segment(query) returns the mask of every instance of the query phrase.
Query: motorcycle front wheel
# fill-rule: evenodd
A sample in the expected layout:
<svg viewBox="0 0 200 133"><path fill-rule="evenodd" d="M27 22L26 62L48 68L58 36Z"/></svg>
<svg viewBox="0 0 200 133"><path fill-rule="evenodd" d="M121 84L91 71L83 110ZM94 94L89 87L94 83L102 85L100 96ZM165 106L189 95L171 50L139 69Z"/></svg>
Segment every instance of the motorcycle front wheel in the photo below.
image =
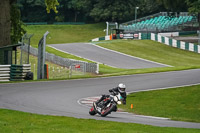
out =
<svg viewBox="0 0 200 133"><path fill-rule="evenodd" d="M95 108L94 110L94 105L89 111L90 116L91 115L95 115L96 113Z"/></svg>

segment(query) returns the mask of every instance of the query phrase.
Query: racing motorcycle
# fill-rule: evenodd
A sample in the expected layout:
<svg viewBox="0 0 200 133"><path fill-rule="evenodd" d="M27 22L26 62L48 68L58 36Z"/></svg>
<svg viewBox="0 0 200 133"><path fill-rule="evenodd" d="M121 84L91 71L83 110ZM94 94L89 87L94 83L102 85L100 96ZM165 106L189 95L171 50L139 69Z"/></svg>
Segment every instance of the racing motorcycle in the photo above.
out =
<svg viewBox="0 0 200 133"><path fill-rule="evenodd" d="M121 95L120 94L119 92L117 95L112 94L107 97L105 97L102 101L97 104L96 105L94 101L93 105L89 111L90 116L91 115L94 115L98 113L100 116L104 117L111 113L113 111L115 111L116 113L117 109L117 104L122 104L122 102L121 102L123 99Z"/></svg>

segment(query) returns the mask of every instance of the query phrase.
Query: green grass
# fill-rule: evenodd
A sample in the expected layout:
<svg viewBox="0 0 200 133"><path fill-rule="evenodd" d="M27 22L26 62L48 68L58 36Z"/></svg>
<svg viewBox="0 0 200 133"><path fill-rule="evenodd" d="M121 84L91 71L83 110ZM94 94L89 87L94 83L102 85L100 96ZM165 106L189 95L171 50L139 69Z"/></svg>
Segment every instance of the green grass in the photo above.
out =
<svg viewBox="0 0 200 133"><path fill-rule="evenodd" d="M84 61L92 63L92 61L82 58L76 56L66 53L62 52L50 47L46 47L46 51L49 53L53 53L58 56L65 58L67 58L71 59Z"/></svg>
<svg viewBox="0 0 200 133"><path fill-rule="evenodd" d="M107 43L98 43L98 45L103 47L107 48L134 56L153 61L169 65L176 67L193 67L195 66L200 67L200 54L183 50L179 50L181 49L171 47L157 42L148 40L116 40L116 41L109 42L111 41L107 41Z"/></svg>
<svg viewBox="0 0 200 133"><path fill-rule="evenodd" d="M113 68L103 65L100 68L100 73L103 73L107 75L126 75L130 74L147 73L159 72L172 71L184 70L189 69L193 69L200 68L200 54L183 50L176 48L171 47L157 42L148 40L115 40L113 41L106 41L96 42L96 46L97 45L110 49L134 56L153 61L168 65L171 65L172 67L153 68L137 69L125 69Z"/></svg>
<svg viewBox="0 0 200 133"><path fill-rule="evenodd" d="M154 116L163 117L169 118L173 120L184 121L196 122L200 122L200 85L194 85L196 86L183 87L170 89L162 90L158 90L146 92L139 92L128 95L127 100L127 105L123 106L119 107L129 112L134 112L132 113L150 116ZM132 103L133 105L133 109L129 108Z"/></svg>
<svg viewBox="0 0 200 133"><path fill-rule="evenodd" d="M146 59L154 61L173 66L173 67L156 68L136 69L124 69L114 68L104 65L100 65L100 76L112 76L132 74L143 73L161 72L170 71L182 70L200 68L200 55L196 53L186 51L164 45L154 41L144 40L115 40L113 41L104 41L98 42L96 44L104 47L122 52L127 54ZM105 24L101 23L100 24L76 25L46 25L28 26L27 29L28 33L35 33L31 40L31 44L36 48L39 40L46 31L50 31L50 35L48 35L47 42L49 44L65 43L80 42L87 42L92 39L98 37L106 35L103 31L104 27L105 29ZM62 57L67 58L86 61L91 63L91 61L81 58L65 53L61 52L47 46L46 51Z"/></svg>
<svg viewBox="0 0 200 133"><path fill-rule="evenodd" d="M90 73L84 73L83 75L83 72L76 71L72 71L72 75L70 75L70 70L68 68L52 63L48 61L47 60L45 64L48 64L49 74L49 80L53 80L66 79L64 80L68 79L85 78L89 78L94 77L94 74ZM34 76L34 80L37 80L37 66L38 62L37 61L37 57L35 56L30 55L29 58L29 62L31 65L31 72L33 72ZM20 64L20 58L21 52L19 49L17 52L17 58L18 56L17 63L18 64ZM77 58L74 59L81 59L77 57ZM62 53L61 52L59 53L58 51L58 54ZM48 48L51 49L53 48Z"/></svg>
<svg viewBox="0 0 200 133"><path fill-rule="evenodd" d="M26 27L25 28L29 34L34 34L34 35L31 39L31 45L34 47L38 47L38 43L39 41L42 37L45 32L48 31L50 32L48 36L47 37L47 44L51 44L68 43L83 42L87 42L92 39L97 37L104 36L105 36L105 32L103 30L107 26L103 23L99 23L97 24L76 25L29 25Z"/></svg>
<svg viewBox="0 0 200 133"><path fill-rule="evenodd" d="M200 130L198 129L186 129L180 128L162 127L158 127L146 125L127 123L111 122L99 120L87 119L78 119L69 117L55 116L40 115L15 111L0 109L0 132L3 133L156 133L190 133L196 133L200 132Z"/></svg>
<svg viewBox="0 0 200 133"><path fill-rule="evenodd" d="M112 132L151 133L157 132L164 133L173 133L192 132L190 133L200 132L198 129L183 129L179 128L157 127L152 126L128 123L109 122L105 121L89 120L66 117L51 116L39 115L8 110L0 109L0 132L3 133L29 132L33 133L35 132L39 133L48 132L87 132ZM200 86L193 87L188 87L173 89L135 93L128 96L127 104L124 109L137 114L151 115L155 116L166 117L176 120L191 121L200 122L199 88ZM200 55L192 52L189 52L170 47L153 41L125 40L117 40L113 41L104 41L97 44L99 45L128 54L150 60L174 66L175 67L138 69L124 69L114 68L101 64L100 67L100 76L108 76L132 74L178 70L200 68ZM50 33L47 39L48 44L68 43L79 42L88 42L88 40L105 35L104 29L106 25L102 24L93 24L89 25L82 25L78 26L70 25L59 25L27 26L28 33L35 33L31 41L32 46L36 47L43 34L48 30ZM60 52L51 48L47 47L47 51L63 57L87 61L87 60L68 54ZM130 104L134 104L134 109L130 111ZM90 75L87 77L92 77L96 75ZM73 77L75 78L82 78L81 77Z"/></svg>

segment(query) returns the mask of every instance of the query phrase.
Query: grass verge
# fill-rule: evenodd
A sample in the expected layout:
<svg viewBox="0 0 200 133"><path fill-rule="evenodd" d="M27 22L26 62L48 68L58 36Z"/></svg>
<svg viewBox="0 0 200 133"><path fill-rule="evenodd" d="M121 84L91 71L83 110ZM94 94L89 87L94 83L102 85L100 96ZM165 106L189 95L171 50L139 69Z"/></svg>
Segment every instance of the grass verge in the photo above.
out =
<svg viewBox="0 0 200 133"><path fill-rule="evenodd" d="M69 133L67 132L74 133L107 133L105 132L114 133L156 133L190 133L196 133L200 132L200 130L198 129L186 129L180 128L162 127L158 127L146 125L127 123L111 122L99 120L87 119L79 119L68 117L54 116L40 115L28 113L23 113L23 112L0 109L0 132L3 133L48 133Z"/></svg>
<svg viewBox="0 0 200 133"><path fill-rule="evenodd" d="M163 72L168 71L184 70L189 69L193 69L200 68L200 54L199 54L170 47L154 41L144 40L115 40L113 41L103 41L97 42L97 45L107 48L111 49L134 56L157 62L173 66L173 67L154 68L138 69L124 69L114 68L101 64L100 67L100 76L110 76L127 75L141 73ZM47 25L27 26L28 33L35 33L31 41L33 46L36 47L39 40L46 31L50 31L50 34L48 35L47 42L49 44L67 43L78 42L86 42L91 39L104 35L103 29L105 28L105 24L101 23L100 24L76 25ZM46 51L62 57L67 58L91 62L91 61L81 58L65 53L59 51L47 46ZM97 75L93 75L94 77Z"/></svg>
<svg viewBox="0 0 200 133"><path fill-rule="evenodd" d="M129 112L142 115L153 116L163 117L170 118L173 120L184 121L196 122L200 122L200 93L200 85L195 85L193 86L176 88L163 90L159 90L144 92L139 92L128 95L127 100L127 105L123 106L119 107ZM133 104L133 109L130 108L131 104Z"/></svg>
<svg viewBox="0 0 200 133"><path fill-rule="evenodd" d="M103 47L121 52L130 55L138 57L157 62L173 66L173 67L152 68L138 69L123 69L110 67L106 65L100 64L100 75L98 76L111 76L126 75L144 73L162 72L171 71L194 69L200 68L200 54L199 54L192 52L182 50L168 46L162 44L157 42L146 40L115 40L113 41L106 41L98 42L97 45L99 45ZM61 52L49 47L47 47L47 51L53 53L54 53L59 56L64 57L91 62L91 61L77 57L73 55L68 54Z"/></svg>
<svg viewBox="0 0 200 133"><path fill-rule="evenodd" d="M98 43L97 45L110 49L124 53L130 55L153 61L169 65L176 67L184 67L182 66L188 67L192 67L196 66L200 67L200 54L193 52L191 52L187 51L161 44L161 43L149 40L116 40L112 41L107 41L107 43L103 42L104 43Z"/></svg>
<svg viewBox="0 0 200 133"><path fill-rule="evenodd" d="M48 36L47 37L47 44L55 44L68 43L83 42L87 42L92 39L97 37L104 36L105 36L105 32L103 30L107 26L103 23L96 23L98 24L94 24L76 25L30 25L26 27L25 28L29 34L34 34L34 35L31 39L31 45L34 47L38 47L39 40L40 40L45 32L48 31L50 32Z"/></svg>
<svg viewBox="0 0 200 133"><path fill-rule="evenodd" d="M58 65L48 61L47 60L45 64L48 64L49 80L55 80L64 79L68 79L85 78L89 78L94 77L94 74L90 73L85 73L77 71L70 71L69 68ZM31 72L33 72L34 76L34 80L37 80L37 66L38 62L37 61L37 57L32 55L30 55L29 58L29 62L31 65ZM21 50L19 50L17 51L17 55L18 59L17 60L17 64L20 64L20 60ZM8 83L6 82L0 82L1 83ZM78 57L74 59L79 59ZM19 82L17 81L12 81L15 82ZM61 51L60 54L62 55ZM72 74L69 73L73 72L72 73ZM59 55L59 52L58 53Z"/></svg>

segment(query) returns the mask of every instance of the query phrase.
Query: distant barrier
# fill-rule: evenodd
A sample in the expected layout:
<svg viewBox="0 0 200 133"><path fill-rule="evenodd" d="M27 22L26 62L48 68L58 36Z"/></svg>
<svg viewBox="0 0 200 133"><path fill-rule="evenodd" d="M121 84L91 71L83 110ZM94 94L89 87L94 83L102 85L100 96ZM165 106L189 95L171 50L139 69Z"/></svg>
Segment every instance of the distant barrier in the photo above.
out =
<svg viewBox="0 0 200 133"><path fill-rule="evenodd" d="M12 65L0 65L0 82L10 81L10 66Z"/></svg>
<svg viewBox="0 0 200 133"><path fill-rule="evenodd" d="M200 45L197 45L192 43L184 42L179 40L171 39L172 38L162 36L158 34L151 33L150 39L164 44L174 47L181 49L190 51L198 53L200 53Z"/></svg>
<svg viewBox="0 0 200 133"><path fill-rule="evenodd" d="M28 25L47 25L49 23L45 22L28 22L24 24Z"/></svg>
<svg viewBox="0 0 200 133"><path fill-rule="evenodd" d="M105 40L112 40L112 36L110 35L102 37L92 39L91 41L93 42Z"/></svg>
<svg viewBox="0 0 200 133"><path fill-rule="evenodd" d="M28 77L26 76L31 76L29 75L26 74L30 72L31 72L31 65L29 64L25 64L21 65L0 65L0 80L1 82L10 81L22 81L28 78L29 79L33 77L34 76L32 75L31 75L32 77Z"/></svg>
<svg viewBox="0 0 200 133"><path fill-rule="evenodd" d="M24 24L29 25L45 25L49 24L56 25L82 25L86 23L84 22L55 22L51 23L45 22L27 22Z"/></svg>
<svg viewBox="0 0 200 133"><path fill-rule="evenodd" d="M194 52L199 53L200 53L200 45L197 45L195 44L182 41L173 39L169 37L166 37L167 34L169 34L168 36L172 35L173 36L184 35L189 34L193 34L197 33L193 31L191 32L179 32L165 33L161 33L157 34L153 33L139 33L137 38L136 39L145 40L147 39L150 40L156 41L170 46L185 50ZM106 40L104 36L104 38L100 37L101 38L97 38L90 40L93 42L97 41ZM130 39L135 39L135 38L134 35L136 34L132 34L132 38ZM107 40L113 40L108 38ZM119 39L118 36L117 39ZM122 37L121 39L123 39Z"/></svg>
<svg viewBox="0 0 200 133"><path fill-rule="evenodd" d="M29 64L25 64L21 65L11 65L10 77L10 81L22 81L26 79L27 77L27 73L30 72L31 72L31 65Z"/></svg>
<svg viewBox="0 0 200 133"><path fill-rule="evenodd" d="M94 73L98 74L99 73L98 64L96 63L90 63L82 61L75 60L71 59L63 58L59 56L57 56L53 54L46 52L46 55L45 56L47 61L51 62L55 64L69 68L74 64L85 64L85 72ZM36 48L30 47L30 52L29 50L30 54L31 54L35 56L38 56L38 49Z"/></svg>
<svg viewBox="0 0 200 133"><path fill-rule="evenodd" d="M55 22L52 24L59 25L82 25L86 23L84 22Z"/></svg>

